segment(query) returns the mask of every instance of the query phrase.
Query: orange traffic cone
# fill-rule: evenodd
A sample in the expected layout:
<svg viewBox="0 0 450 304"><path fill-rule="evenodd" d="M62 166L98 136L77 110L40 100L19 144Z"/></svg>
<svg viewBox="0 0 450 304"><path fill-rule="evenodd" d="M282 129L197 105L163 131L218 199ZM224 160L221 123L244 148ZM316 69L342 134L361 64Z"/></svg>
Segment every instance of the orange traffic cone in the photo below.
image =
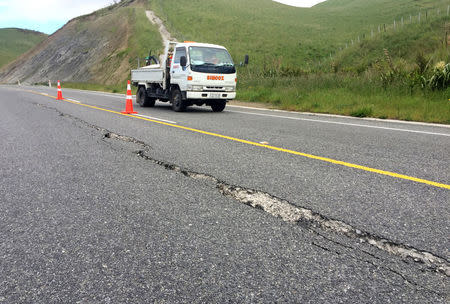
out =
<svg viewBox="0 0 450 304"><path fill-rule="evenodd" d="M63 100L61 88L60 82L58 79L57 88L57 98L55 99L59 100Z"/></svg>
<svg viewBox="0 0 450 304"><path fill-rule="evenodd" d="M130 82L128 79L127 88L126 104L126 108L124 112L123 110L121 113L126 114L136 114L139 112L135 112L133 109L132 100L132 96L130 84Z"/></svg>

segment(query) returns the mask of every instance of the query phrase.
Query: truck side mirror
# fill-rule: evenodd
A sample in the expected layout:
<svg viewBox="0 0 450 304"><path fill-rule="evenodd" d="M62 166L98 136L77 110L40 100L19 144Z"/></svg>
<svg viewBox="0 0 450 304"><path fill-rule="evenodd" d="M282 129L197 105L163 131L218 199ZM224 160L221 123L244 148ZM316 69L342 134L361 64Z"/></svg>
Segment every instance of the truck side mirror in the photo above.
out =
<svg viewBox="0 0 450 304"><path fill-rule="evenodd" d="M244 62L245 65L248 65L249 61L249 55L245 55Z"/></svg>
<svg viewBox="0 0 450 304"><path fill-rule="evenodd" d="M187 59L186 56L181 56L180 59L180 63L181 67L186 67L187 63Z"/></svg>

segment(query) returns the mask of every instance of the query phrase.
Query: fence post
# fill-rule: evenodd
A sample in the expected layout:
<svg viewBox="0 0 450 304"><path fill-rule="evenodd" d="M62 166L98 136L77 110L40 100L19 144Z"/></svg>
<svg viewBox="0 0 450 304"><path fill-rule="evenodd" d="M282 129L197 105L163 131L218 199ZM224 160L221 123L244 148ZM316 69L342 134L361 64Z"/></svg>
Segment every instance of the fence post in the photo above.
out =
<svg viewBox="0 0 450 304"><path fill-rule="evenodd" d="M137 56L138 68L140 68L140 58L138 57Z"/></svg>
<svg viewBox="0 0 450 304"><path fill-rule="evenodd" d="M412 15L410 15L410 24L412 24Z"/></svg>
<svg viewBox="0 0 450 304"><path fill-rule="evenodd" d="M396 30L396 20L394 20L393 27L394 25L394 30Z"/></svg>
<svg viewBox="0 0 450 304"><path fill-rule="evenodd" d="M384 32L386 32L386 24L384 24Z"/></svg>
<svg viewBox="0 0 450 304"><path fill-rule="evenodd" d="M418 20L419 24L421 21L421 14L419 11Z"/></svg>
<svg viewBox="0 0 450 304"><path fill-rule="evenodd" d="M380 33L381 32L380 25L378 25L378 33Z"/></svg>
<svg viewBox="0 0 450 304"><path fill-rule="evenodd" d="M449 16L450 9L450 5L448 5L447 10L447 16Z"/></svg>
<svg viewBox="0 0 450 304"><path fill-rule="evenodd" d="M404 19L402 16L401 21L402 28L404 25Z"/></svg>

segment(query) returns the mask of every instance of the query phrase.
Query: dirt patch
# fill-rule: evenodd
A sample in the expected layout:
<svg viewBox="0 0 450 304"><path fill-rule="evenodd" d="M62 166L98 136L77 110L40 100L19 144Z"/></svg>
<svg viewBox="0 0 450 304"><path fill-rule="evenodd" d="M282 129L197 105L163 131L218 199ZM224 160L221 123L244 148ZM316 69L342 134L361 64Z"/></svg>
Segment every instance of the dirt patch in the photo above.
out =
<svg viewBox="0 0 450 304"><path fill-rule="evenodd" d="M167 41L177 41L176 39L172 37L170 33L165 26L163 21L152 11L151 10L147 10L146 13L147 18L153 23L151 24L157 25L160 33L162 37L164 45L165 45Z"/></svg>

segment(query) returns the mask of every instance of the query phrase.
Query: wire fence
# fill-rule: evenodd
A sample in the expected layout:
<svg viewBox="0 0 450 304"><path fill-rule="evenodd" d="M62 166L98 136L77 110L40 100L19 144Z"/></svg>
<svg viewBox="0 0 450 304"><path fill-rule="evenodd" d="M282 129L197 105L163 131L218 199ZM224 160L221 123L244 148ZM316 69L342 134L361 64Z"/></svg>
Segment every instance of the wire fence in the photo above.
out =
<svg viewBox="0 0 450 304"><path fill-rule="evenodd" d="M356 45L360 44L363 40L370 39L380 36L384 33L396 31L400 30L405 27L410 25L417 24L425 24L431 21L445 16L450 17L450 5L447 5L446 9L442 7L438 8L430 9L424 11L420 11L416 14L411 14L407 16L404 16L398 19L394 19L392 23L389 24L385 23L377 25L372 27L369 32L364 33L354 38L342 43L335 51L329 53L329 59L331 60L342 51ZM322 61L319 61L319 65L327 61L325 57ZM446 39L447 38L450 32L446 32ZM449 42L447 39L447 46Z"/></svg>

